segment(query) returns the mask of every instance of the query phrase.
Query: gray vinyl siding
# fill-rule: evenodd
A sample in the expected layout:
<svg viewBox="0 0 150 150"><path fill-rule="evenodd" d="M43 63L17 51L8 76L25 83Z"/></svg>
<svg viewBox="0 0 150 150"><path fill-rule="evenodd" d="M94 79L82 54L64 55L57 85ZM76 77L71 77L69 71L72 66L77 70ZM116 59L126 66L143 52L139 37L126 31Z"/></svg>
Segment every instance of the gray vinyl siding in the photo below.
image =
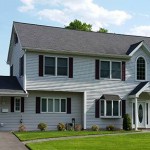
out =
<svg viewBox="0 0 150 150"><path fill-rule="evenodd" d="M10 98L5 98L5 107L6 108L9 108L9 112L7 113L1 113L1 110L0 113L0 123L4 123L4 127L0 127L0 131L5 130L18 130L18 129L20 122L21 117L22 115L23 123L26 127L27 130L37 130L37 126L40 122L44 122L48 124L48 129L51 130L57 130L57 127L58 123L62 122L63 123L70 123L72 122L72 118L75 118L76 123L81 125L83 124L83 120L82 116L83 112L83 93L76 93L56 92L52 92L28 91L30 95L29 97L25 98L24 103L25 101L24 107L24 113L10 112ZM71 114L63 113L44 113L36 114L35 108L36 104L36 97L42 97L61 98L71 98L71 106L72 106L71 110ZM0 98L0 110L2 108L4 108L4 106L1 105L2 103L2 98Z"/></svg>
<svg viewBox="0 0 150 150"><path fill-rule="evenodd" d="M24 54L24 52L21 47L21 45L18 41L18 43L13 45L12 55L11 59L10 66L13 65L13 76L16 76L18 79L19 83L23 86L23 77L20 77L19 74L19 60Z"/></svg>

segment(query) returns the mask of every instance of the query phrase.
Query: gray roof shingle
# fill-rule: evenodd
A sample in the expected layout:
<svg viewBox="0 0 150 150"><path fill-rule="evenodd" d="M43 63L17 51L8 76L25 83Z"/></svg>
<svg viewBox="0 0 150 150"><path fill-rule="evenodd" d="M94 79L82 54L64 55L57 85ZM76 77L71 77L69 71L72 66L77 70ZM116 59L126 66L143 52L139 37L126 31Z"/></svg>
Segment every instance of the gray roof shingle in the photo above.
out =
<svg viewBox="0 0 150 150"><path fill-rule="evenodd" d="M50 50L62 51L75 52L79 52L91 54L106 54L123 55L127 55L128 50L131 50L135 45L133 44L143 41L150 47L150 37L134 36L117 34L107 33L102 33L90 32L71 30L62 28L47 26L30 24L24 23L14 22L14 26L19 38L21 42L22 47L28 49Z"/></svg>
<svg viewBox="0 0 150 150"><path fill-rule="evenodd" d="M26 95L25 91L23 89L19 83L16 77L12 76L0 76L0 95L16 95L14 94L19 95L17 94L22 95Z"/></svg>

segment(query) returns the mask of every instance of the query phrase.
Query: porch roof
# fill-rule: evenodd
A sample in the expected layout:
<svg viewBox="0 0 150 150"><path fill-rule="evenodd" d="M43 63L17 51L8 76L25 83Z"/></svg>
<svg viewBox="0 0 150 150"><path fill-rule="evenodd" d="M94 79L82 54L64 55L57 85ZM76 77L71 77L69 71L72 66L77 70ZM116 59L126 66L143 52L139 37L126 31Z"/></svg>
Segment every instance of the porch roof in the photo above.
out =
<svg viewBox="0 0 150 150"><path fill-rule="evenodd" d="M27 96L27 94L23 89L19 83L16 77L12 76L0 76L0 96Z"/></svg>
<svg viewBox="0 0 150 150"><path fill-rule="evenodd" d="M129 96L137 96L138 97L145 89L146 88L147 88L149 82L147 81L143 82L140 82L129 94Z"/></svg>

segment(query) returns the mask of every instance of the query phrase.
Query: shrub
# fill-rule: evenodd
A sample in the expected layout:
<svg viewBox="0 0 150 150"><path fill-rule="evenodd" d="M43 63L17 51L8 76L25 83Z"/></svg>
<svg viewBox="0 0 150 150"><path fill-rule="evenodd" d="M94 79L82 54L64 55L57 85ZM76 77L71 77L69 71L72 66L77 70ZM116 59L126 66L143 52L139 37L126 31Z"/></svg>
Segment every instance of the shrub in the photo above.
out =
<svg viewBox="0 0 150 150"><path fill-rule="evenodd" d="M45 131L47 128L47 124L45 123L39 123L37 128L41 130L41 131Z"/></svg>
<svg viewBox="0 0 150 150"><path fill-rule="evenodd" d="M57 126L58 131L65 131L66 130L65 125L64 123L59 123Z"/></svg>
<svg viewBox="0 0 150 150"><path fill-rule="evenodd" d="M110 126L106 126L106 130L109 131L114 131L115 129L116 128L112 125L108 125Z"/></svg>
<svg viewBox="0 0 150 150"><path fill-rule="evenodd" d="M23 132L26 131L26 128L24 124L21 124L18 129L19 132Z"/></svg>
<svg viewBox="0 0 150 150"><path fill-rule="evenodd" d="M131 124L131 119L129 115L130 114L125 114L123 120L123 129L126 130L131 130L132 129Z"/></svg>
<svg viewBox="0 0 150 150"><path fill-rule="evenodd" d="M75 127L75 131L81 131L82 130L82 126L80 124L76 124Z"/></svg>
<svg viewBox="0 0 150 150"><path fill-rule="evenodd" d="M97 131L101 128L97 125L94 125L91 127L92 131Z"/></svg>

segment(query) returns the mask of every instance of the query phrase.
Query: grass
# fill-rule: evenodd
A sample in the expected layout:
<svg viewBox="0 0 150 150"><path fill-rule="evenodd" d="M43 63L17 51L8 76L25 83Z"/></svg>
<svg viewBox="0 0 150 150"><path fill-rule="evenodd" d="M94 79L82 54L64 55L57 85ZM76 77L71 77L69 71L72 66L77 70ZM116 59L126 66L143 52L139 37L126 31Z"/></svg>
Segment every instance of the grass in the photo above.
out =
<svg viewBox="0 0 150 150"><path fill-rule="evenodd" d="M22 141L26 141L40 139L53 138L62 137L77 136L95 135L104 134L109 134L122 133L122 132L124 133L125 131L42 131L44 132L38 131L34 131L36 132L14 132L15 135Z"/></svg>
<svg viewBox="0 0 150 150"><path fill-rule="evenodd" d="M104 136L91 138L87 138L75 139L59 141L52 141L36 143L31 143L27 144L27 147L31 150L149 150L150 146L150 133L142 133L140 134L134 134L110 136Z"/></svg>

